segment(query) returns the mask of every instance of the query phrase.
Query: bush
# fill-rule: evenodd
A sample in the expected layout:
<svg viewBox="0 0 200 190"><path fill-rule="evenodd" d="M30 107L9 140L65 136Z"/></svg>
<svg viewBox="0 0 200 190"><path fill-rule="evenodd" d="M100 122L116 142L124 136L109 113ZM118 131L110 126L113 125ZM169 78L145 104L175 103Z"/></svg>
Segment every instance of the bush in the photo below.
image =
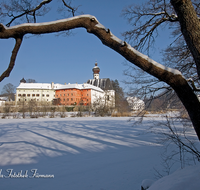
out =
<svg viewBox="0 0 200 190"><path fill-rule="evenodd" d="M65 107L66 111L68 112L72 112L74 108L75 107Z"/></svg>

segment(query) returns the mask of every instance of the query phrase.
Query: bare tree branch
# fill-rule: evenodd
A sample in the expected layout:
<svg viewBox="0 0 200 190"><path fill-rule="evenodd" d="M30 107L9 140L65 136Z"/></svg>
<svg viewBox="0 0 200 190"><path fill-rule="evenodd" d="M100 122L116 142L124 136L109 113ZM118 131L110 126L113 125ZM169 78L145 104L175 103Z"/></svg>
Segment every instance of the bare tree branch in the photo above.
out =
<svg viewBox="0 0 200 190"><path fill-rule="evenodd" d="M157 31L156 31L161 24L177 22L178 18L172 8L172 7L169 2L167 4L166 2L161 0L161 1L150 0L146 3L139 6L135 6L133 5L123 10L123 16L128 19L129 23L132 25L133 29L129 31L123 33L123 34L127 40L133 41L135 47L138 49L142 50L144 48L148 51L154 41L154 34L157 35Z"/></svg>
<svg viewBox="0 0 200 190"><path fill-rule="evenodd" d="M62 1L64 5L65 6L71 10L73 16L75 16L75 13L76 9L71 7L70 5L65 2L65 0L62 0Z"/></svg>
<svg viewBox="0 0 200 190"><path fill-rule="evenodd" d="M24 12L16 16L12 15L14 14L10 15L10 17L14 17L5 25L8 27L17 19L23 16L26 16L28 22L29 22L28 15L30 15L34 17L34 22L36 22L36 11L38 10L43 6L53 1L51 0L46 0L42 1L39 5L32 9L31 10L27 9L23 11Z"/></svg>
<svg viewBox="0 0 200 190"><path fill-rule="evenodd" d="M12 53L10 60L10 62L8 68L7 67L6 71L4 71L0 77L0 83L5 77L9 77L10 74L15 64L15 61L19 50L22 43L22 41L23 37L18 37L17 39L16 37L16 42L13 50Z"/></svg>

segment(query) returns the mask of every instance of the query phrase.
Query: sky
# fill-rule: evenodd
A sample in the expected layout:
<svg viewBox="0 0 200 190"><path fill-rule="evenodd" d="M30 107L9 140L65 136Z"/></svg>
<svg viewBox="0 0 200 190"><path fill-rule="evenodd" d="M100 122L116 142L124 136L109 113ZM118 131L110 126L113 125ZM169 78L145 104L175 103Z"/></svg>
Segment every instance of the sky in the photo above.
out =
<svg viewBox="0 0 200 190"><path fill-rule="evenodd" d="M53 82L62 84L67 83L77 83L81 84L93 78L92 68L95 66L95 62L97 62L100 69L100 78L109 78L113 80L117 79L122 87L126 90L127 88L122 81L127 79L123 74L123 71L128 67L124 66L125 60L121 55L109 48L103 45L99 39L92 34L87 33L86 29L74 29L72 35L68 36L48 34L37 36L29 36L24 39L16 60L15 66L9 77L3 80L0 84L0 93L4 85L10 83L17 87L20 81L23 77L26 79L34 79L40 83L49 83ZM98 20L102 24L106 27L109 28L114 35L123 40L122 33L130 28L130 26L125 18L121 15L122 9L134 3L138 3L137 1L131 0L103 0L99 1L87 0L82 1L80 0L71 1L73 6L80 5L78 12L94 15ZM1 40L0 53L1 51L1 73L7 68L14 43L14 39L7 39L5 40ZM56 20L62 18L60 14L58 14L56 10L52 9L45 17L41 17L36 21L40 22L44 22ZM160 59L159 54L155 53L152 58L158 62ZM58 1L54 1L52 5L57 8ZM163 42L158 46L158 52L163 45ZM140 3L145 1L143 0Z"/></svg>

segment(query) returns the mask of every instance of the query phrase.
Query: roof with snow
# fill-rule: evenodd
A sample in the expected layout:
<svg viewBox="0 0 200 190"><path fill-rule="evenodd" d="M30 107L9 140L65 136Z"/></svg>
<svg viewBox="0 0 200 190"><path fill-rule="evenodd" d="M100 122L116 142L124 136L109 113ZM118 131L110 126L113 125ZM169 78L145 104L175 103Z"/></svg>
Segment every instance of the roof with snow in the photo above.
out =
<svg viewBox="0 0 200 190"><path fill-rule="evenodd" d="M100 92L104 92L102 89L96 86L89 84L85 83L83 84L71 84L61 85L57 87L53 88L56 90L65 89L78 89L82 90L85 89L90 89L95 90Z"/></svg>
<svg viewBox="0 0 200 190"><path fill-rule="evenodd" d="M0 97L0 101L8 101L8 97Z"/></svg>
<svg viewBox="0 0 200 190"><path fill-rule="evenodd" d="M86 83L82 84L69 84L71 83L63 85L62 84L40 83L19 83L21 84L17 87L18 91L20 89L39 89L37 90L42 89L53 90L70 89L81 89L79 90L86 89L90 89L95 90L101 92L105 92L102 89L96 86L89 84Z"/></svg>
<svg viewBox="0 0 200 190"><path fill-rule="evenodd" d="M127 97L126 99L130 107L131 106L137 104L144 104L144 101L136 97Z"/></svg>
<svg viewBox="0 0 200 190"><path fill-rule="evenodd" d="M113 87L111 82L109 78L105 78L103 79L89 79L87 82L87 84L90 84L100 88L104 90L113 90Z"/></svg>
<svg viewBox="0 0 200 190"><path fill-rule="evenodd" d="M48 90L52 89L52 90L56 87L60 86L60 84L43 83L20 83L20 85L16 88L19 89L50 89Z"/></svg>

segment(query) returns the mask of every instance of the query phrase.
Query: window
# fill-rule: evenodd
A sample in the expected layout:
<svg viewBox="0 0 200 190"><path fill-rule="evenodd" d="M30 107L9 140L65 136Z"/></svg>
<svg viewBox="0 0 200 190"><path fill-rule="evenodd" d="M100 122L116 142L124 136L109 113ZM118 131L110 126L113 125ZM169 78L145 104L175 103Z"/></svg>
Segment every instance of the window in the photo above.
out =
<svg viewBox="0 0 200 190"><path fill-rule="evenodd" d="M19 98L21 95L22 94L18 94Z"/></svg>
<svg viewBox="0 0 200 190"><path fill-rule="evenodd" d="M61 93L60 96L62 96Z"/></svg>
<svg viewBox="0 0 200 190"><path fill-rule="evenodd" d="M48 99L47 100L48 102Z"/></svg>
<svg viewBox="0 0 200 190"><path fill-rule="evenodd" d="M28 97L30 97L30 94L27 94Z"/></svg>
<svg viewBox="0 0 200 190"><path fill-rule="evenodd" d="M35 94L32 94L32 97L35 97Z"/></svg>
<svg viewBox="0 0 200 190"><path fill-rule="evenodd" d="M46 95L42 94L43 97Z"/></svg>
<svg viewBox="0 0 200 190"><path fill-rule="evenodd" d="M46 97L49 97L49 94L46 94Z"/></svg>
<svg viewBox="0 0 200 190"><path fill-rule="evenodd" d="M65 99L62 100L65 101Z"/></svg>
<svg viewBox="0 0 200 190"><path fill-rule="evenodd" d="M71 101L73 101L73 98L71 98Z"/></svg>
<svg viewBox="0 0 200 190"><path fill-rule="evenodd" d="M70 94L73 96L73 93Z"/></svg>
<svg viewBox="0 0 200 190"><path fill-rule="evenodd" d="M69 101L69 98L67 98L67 101Z"/></svg>
<svg viewBox="0 0 200 190"><path fill-rule="evenodd" d="M39 94L36 94L37 97L39 97Z"/></svg>
<svg viewBox="0 0 200 190"><path fill-rule="evenodd" d="M17 100L20 101L20 100L21 99Z"/></svg>
<svg viewBox="0 0 200 190"><path fill-rule="evenodd" d="M27 94L23 94L24 98L26 95Z"/></svg>
<svg viewBox="0 0 200 190"><path fill-rule="evenodd" d="M109 94L107 97L108 102L110 98L109 99Z"/></svg>

